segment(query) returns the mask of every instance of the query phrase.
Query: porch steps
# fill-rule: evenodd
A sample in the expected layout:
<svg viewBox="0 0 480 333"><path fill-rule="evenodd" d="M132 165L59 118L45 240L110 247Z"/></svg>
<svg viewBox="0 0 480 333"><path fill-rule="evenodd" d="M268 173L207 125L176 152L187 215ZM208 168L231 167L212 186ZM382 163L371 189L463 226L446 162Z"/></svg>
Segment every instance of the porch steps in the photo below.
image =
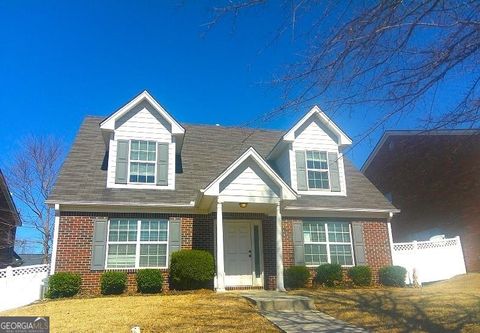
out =
<svg viewBox="0 0 480 333"><path fill-rule="evenodd" d="M243 293L242 296L257 307L259 311L263 312L280 311L293 311L298 312L315 310L314 301L309 297L293 295L287 295L286 293L271 291L261 291L255 292L254 291L247 293Z"/></svg>

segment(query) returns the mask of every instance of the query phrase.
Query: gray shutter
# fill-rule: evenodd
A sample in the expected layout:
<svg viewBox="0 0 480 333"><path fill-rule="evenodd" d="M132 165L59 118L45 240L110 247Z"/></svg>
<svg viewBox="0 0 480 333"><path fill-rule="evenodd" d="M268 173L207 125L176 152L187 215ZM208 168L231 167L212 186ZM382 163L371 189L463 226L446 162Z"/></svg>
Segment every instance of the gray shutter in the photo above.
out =
<svg viewBox="0 0 480 333"><path fill-rule="evenodd" d="M306 168L305 151L301 150L297 151L295 151L296 161L297 184L297 189L300 190L306 190L308 189L307 184L307 173Z"/></svg>
<svg viewBox="0 0 480 333"><path fill-rule="evenodd" d="M360 222L352 222L353 245L355 257L356 265L366 265L365 246L365 244L363 234L363 224Z"/></svg>
<svg viewBox="0 0 480 333"><path fill-rule="evenodd" d="M294 257L294 261L295 265L305 265L304 250L303 226L303 221L296 221L294 222L293 223L293 237Z"/></svg>
<svg viewBox="0 0 480 333"><path fill-rule="evenodd" d="M156 181L157 185L168 185L168 155L169 145L166 143L158 143L157 152L157 177Z"/></svg>
<svg viewBox="0 0 480 333"><path fill-rule="evenodd" d="M115 179L115 183L120 184L126 184L127 182L128 164L129 142L125 140L117 140L117 149L116 166Z"/></svg>
<svg viewBox="0 0 480 333"><path fill-rule="evenodd" d="M169 223L169 239L168 243L169 249L169 264L170 262L171 254L174 252L179 251L181 248L181 219L179 218L170 218Z"/></svg>
<svg viewBox="0 0 480 333"><path fill-rule="evenodd" d="M338 154L335 152L328 152L328 164L330 176L330 180L331 184L330 184L332 193L333 192L340 192L341 190L340 183L340 179L338 163Z"/></svg>
<svg viewBox="0 0 480 333"><path fill-rule="evenodd" d="M103 270L105 267L106 245L107 235L107 226L108 222L107 218L98 218L94 220L94 230L92 243L91 266L91 270Z"/></svg>

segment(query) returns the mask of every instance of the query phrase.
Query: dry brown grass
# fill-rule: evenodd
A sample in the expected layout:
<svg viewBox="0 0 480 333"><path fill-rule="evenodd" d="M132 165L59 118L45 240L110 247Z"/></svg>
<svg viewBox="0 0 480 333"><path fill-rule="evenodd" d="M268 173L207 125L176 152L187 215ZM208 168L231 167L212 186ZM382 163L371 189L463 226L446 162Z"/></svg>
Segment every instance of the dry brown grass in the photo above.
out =
<svg viewBox="0 0 480 333"><path fill-rule="evenodd" d="M95 298L83 298L49 301L1 313L1 315L17 315L50 316L51 332L130 332L131 326L140 325L142 332L279 332L274 326L256 312L254 308L238 295L232 294L217 294L207 291L202 291L189 294L173 295L103 297Z"/></svg>
<svg viewBox="0 0 480 333"><path fill-rule="evenodd" d="M331 289L305 290L294 292L314 297L316 306L321 311L340 319L376 332L480 332L480 273L456 277L447 281L433 284L416 289L407 288Z"/></svg>

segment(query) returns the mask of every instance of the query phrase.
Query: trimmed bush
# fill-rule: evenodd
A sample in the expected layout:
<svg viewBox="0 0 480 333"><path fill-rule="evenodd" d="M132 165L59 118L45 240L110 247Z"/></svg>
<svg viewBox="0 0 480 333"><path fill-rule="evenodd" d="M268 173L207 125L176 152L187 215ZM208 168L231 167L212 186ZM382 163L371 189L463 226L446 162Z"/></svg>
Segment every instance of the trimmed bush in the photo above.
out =
<svg viewBox="0 0 480 333"><path fill-rule="evenodd" d="M160 270L156 269L140 269L136 274L137 290L142 293L158 293L162 291L163 280L163 276Z"/></svg>
<svg viewBox="0 0 480 333"><path fill-rule="evenodd" d="M127 275L125 272L113 271L107 271L102 274L101 279L101 293L105 295L117 294L121 294L125 291L127 284Z"/></svg>
<svg viewBox="0 0 480 333"><path fill-rule="evenodd" d="M197 289L208 288L210 283L214 277L214 261L213 257L209 252L200 250L182 250L172 253L170 271L171 282L175 290L193 290Z"/></svg>
<svg viewBox="0 0 480 333"><path fill-rule="evenodd" d="M81 278L79 274L72 273L66 272L61 272L51 275L48 279L48 290L46 294L47 298L54 298L71 297L75 295L80 291L81 283Z"/></svg>
<svg viewBox="0 0 480 333"><path fill-rule="evenodd" d="M400 266L388 266L382 267L379 271L379 279L381 284L387 286L405 287L405 279L407 271L404 267Z"/></svg>
<svg viewBox="0 0 480 333"><path fill-rule="evenodd" d="M370 267L368 266L355 266L348 269L348 275L349 277L352 281L354 285L359 286L367 286L371 285L372 279L372 272Z"/></svg>
<svg viewBox="0 0 480 333"><path fill-rule="evenodd" d="M341 265L337 264L323 264L318 266L316 270L317 274L316 275L315 282L318 284L333 287L337 284L341 283L343 281L343 277Z"/></svg>
<svg viewBox="0 0 480 333"><path fill-rule="evenodd" d="M310 277L310 272L307 267L303 266L293 266L285 270L285 284L287 288L291 288L293 289L298 288L302 288L306 287L306 283L307 284Z"/></svg>

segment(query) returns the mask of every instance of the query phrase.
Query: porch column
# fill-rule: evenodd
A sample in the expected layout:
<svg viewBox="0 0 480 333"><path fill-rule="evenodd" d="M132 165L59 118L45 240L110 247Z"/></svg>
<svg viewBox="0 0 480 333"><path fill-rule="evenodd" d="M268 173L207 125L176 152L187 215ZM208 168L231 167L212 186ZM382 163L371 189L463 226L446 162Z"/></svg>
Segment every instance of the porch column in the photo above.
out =
<svg viewBox="0 0 480 333"><path fill-rule="evenodd" d="M284 281L283 272L284 270L283 265L283 261L282 226L282 218L280 208L280 203L277 203L276 212L276 266L277 270L276 274L277 288L278 291L285 291L284 285Z"/></svg>
<svg viewBox="0 0 480 333"><path fill-rule="evenodd" d="M216 291L225 291L225 282L224 277L225 279L224 266L224 248L223 225L223 206L222 201L218 200L217 203L217 207L216 230L216 249L217 251L216 256L217 278L217 287Z"/></svg>

